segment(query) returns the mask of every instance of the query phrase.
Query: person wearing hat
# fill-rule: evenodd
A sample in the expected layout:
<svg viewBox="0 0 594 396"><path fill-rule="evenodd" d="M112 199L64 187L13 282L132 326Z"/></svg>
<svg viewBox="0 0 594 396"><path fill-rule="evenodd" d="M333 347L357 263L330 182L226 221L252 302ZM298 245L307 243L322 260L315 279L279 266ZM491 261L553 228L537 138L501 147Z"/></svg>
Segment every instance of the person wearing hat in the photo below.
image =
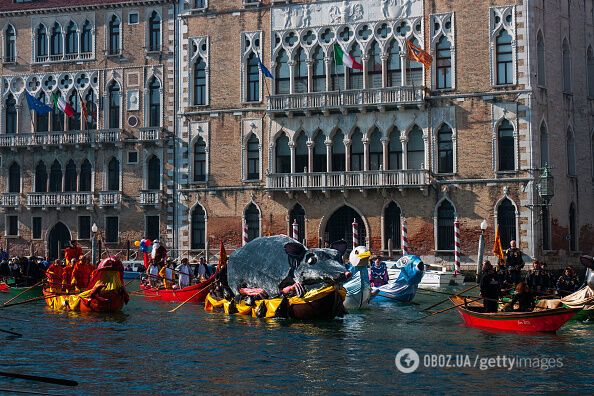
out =
<svg viewBox="0 0 594 396"><path fill-rule="evenodd" d="M500 285L492 265L488 260L484 262L482 272L482 278L480 284L480 294L483 299L484 311L485 313L498 312L498 302L500 291Z"/></svg>
<svg viewBox="0 0 594 396"><path fill-rule="evenodd" d="M69 262L65 260L66 262L62 269L62 281L63 289L68 292L74 290L73 275L73 270L78 260L74 257L72 257Z"/></svg>
<svg viewBox="0 0 594 396"><path fill-rule="evenodd" d="M62 264L60 260L56 259L49 267L46 271L46 275L49 285L49 292L62 292L62 284L63 276L62 278L63 271Z"/></svg>
<svg viewBox="0 0 594 396"><path fill-rule="evenodd" d="M188 263L188 258L184 258L181 260L181 264L177 266L176 270L178 274L178 277L179 287L182 288L186 287L190 285L190 277L191 271L190 267Z"/></svg>
<svg viewBox="0 0 594 396"><path fill-rule="evenodd" d="M155 261L156 264L160 266L165 265L166 260L167 256L167 252L166 248L162 245L158 239L157 239L153 241L153 242L151 254L151 258Z"/></svg>
<svg viewBox="0 0 594 396"><path fill-rule="evenodd" d="M172 265L173 264L170 263L163 265L159 272L159 275L163 281L163 285L165 289L172 289L173 283L173 270Z"/></svg>
<svg viewBox="0 0 594 396"><path fill-rule="evenodd" d="M204 257L200 257L198 265L195 267L194 272L194 277L200 282L201 282L207 279L210 275L210 271L206 263L206 261Z"/></svg>
<svg viewBox="0 0 594 396"><path fill-rule="evenodd" d="M149 266L147 270L149 285L152 287L156 287L158 286L159 276L159 268L157 264L156 264L154 260L150 260Z"/></svg>

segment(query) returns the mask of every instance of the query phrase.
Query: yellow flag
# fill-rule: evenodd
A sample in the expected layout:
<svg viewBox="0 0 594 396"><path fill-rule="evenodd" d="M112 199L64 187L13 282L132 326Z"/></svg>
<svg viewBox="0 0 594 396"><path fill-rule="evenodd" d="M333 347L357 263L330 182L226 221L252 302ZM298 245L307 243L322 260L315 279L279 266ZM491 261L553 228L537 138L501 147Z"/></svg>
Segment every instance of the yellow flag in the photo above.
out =
<svg viewBox="0 0 594 396"><path fill-rule="evenodd" d="M501 242L499 230L499 227L497 226L495 235L495 239L493 249L493 253L500 259L504 259L505 257Z"/></svg>

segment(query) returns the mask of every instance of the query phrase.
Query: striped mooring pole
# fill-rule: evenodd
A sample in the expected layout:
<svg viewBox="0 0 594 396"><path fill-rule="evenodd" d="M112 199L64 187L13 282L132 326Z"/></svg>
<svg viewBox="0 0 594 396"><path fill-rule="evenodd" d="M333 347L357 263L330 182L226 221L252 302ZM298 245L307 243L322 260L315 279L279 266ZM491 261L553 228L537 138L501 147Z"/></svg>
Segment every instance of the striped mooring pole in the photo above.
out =
<svg viewBox="0 0 594 396"><path fill-rule="evenodd" d="M401 243L402 255L408 255L409 253L408 245L407 228L407 223L406 218L403 217L402 222L401 239Z"/></svg>
<svg viewBox="0 0 594 396"><path fill-rule="evenodd" d="M243 226L242 237L244 247L249 241L248 232L248 225L246 220L244 218L243 222Z"/></svg>
<svg viewBox="0 0 594 396"><path fill-rule="evenodd" d="M454 223L454 255L455 273L458 274L460 273L460 255L461 251L460 234L460 224L457 218L455 218Z"/></svg>
<svg viewBox="0 0 594 396"><path fill-rule="evenodd" d="M359 244L358 225L358 224L355 218L354 219L352 225L352 235L353 249L360 245Z"/></svg>
<svg viewBox="0 0 594 396"><path fill-rule="evenodd" d="M297 240L298 242L298 235L299 227L296 219L295 219L292 225L292 235L293 239Z"/></svg>

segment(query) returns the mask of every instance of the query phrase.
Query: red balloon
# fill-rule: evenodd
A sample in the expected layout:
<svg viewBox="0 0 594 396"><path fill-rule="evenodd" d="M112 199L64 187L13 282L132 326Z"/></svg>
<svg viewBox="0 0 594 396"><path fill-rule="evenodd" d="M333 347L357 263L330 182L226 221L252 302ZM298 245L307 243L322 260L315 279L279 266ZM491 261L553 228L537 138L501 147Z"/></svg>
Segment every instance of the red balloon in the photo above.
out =
<svg viewBox="0 0 594 396"><path fill-rule="evenodd" d="M152 241L148 239L146 239L145 242L145 244L147 247L152 245Z"/></svg>

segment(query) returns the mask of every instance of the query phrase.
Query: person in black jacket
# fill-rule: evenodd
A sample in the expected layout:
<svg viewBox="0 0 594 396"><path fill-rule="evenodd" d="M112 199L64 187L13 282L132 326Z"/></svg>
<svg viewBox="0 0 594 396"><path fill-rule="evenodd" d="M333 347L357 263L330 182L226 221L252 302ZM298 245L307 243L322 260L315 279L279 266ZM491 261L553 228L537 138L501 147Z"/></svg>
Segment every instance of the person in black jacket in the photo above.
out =
<svg viewBox="0 0 594 396"><path fill-rule="evenodd" d="M480 285L480 293L483 298L484 312L489 313L498 311L498 302L500 291L500 285L492 265L488 260L484 262L483 269L483 274Z"/></svg>
<svg viewBox="0 0 594 396"><path fill-rule="evenodd" d="M524 266L523 253L520 249L516 247L516 241L511 239L510 244L510 248L506 250L505 254L506 258L506 265L513 285L517 285L521 280L521 271Z"/></svg>

